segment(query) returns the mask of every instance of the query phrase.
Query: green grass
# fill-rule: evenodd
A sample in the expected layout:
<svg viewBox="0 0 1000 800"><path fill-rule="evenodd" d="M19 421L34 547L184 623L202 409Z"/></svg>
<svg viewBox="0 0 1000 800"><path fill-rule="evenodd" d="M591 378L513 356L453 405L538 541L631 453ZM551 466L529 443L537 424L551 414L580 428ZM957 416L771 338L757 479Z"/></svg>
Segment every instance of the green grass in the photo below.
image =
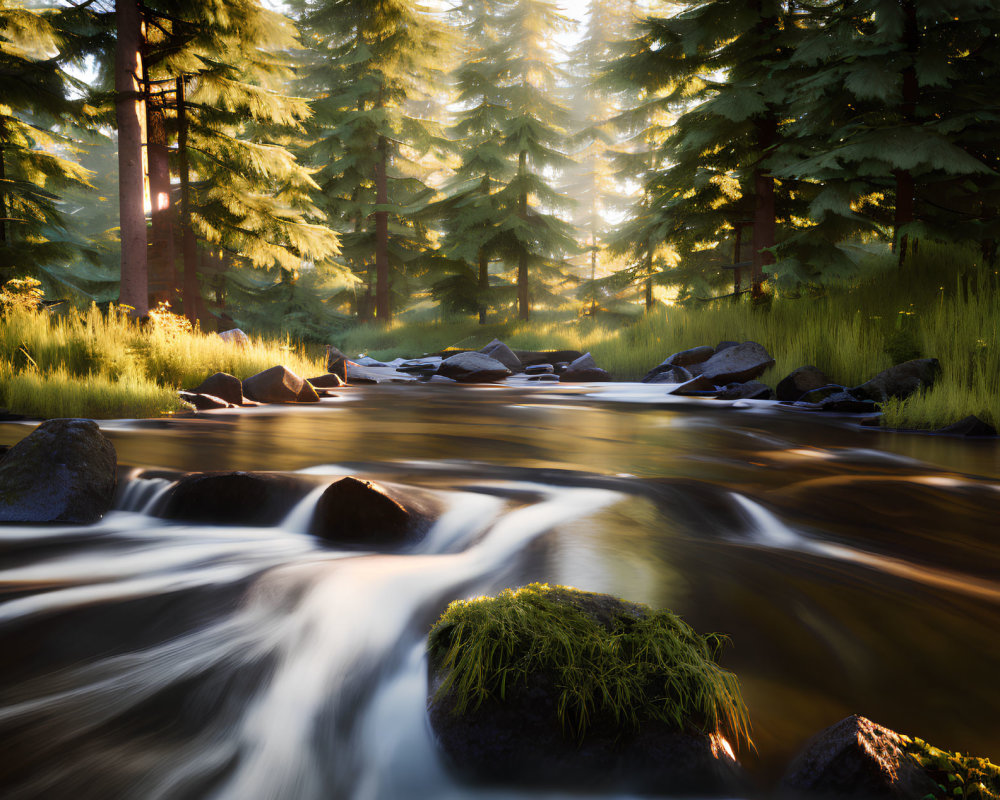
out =
<svg viewBox="0 0 1000 800"><path fill-rule="evenodd" d="M0 403L12 412L47 418L73 416L101 418L158 416L184 410L176 390L193 387L215 371L228 372L242 379L278 363L305 377L324 371L321 359L310 357L292 344L254 338L245 348L226 342L213 333L187 332L168 326L142 326L117 309L102 314L95 306L85 311L71 310L61 315L15 308L7 311L0 325Z"/></svg>
<svg viewBox="0 0 1000 800"><path fill-rule="evenodd" d="M357 326L345 332L337 343L349 355L364 352L376 358L419 355L451 346L478 350L495 336L517 349L576 349L591 352L599 365L609 370L616 379L635 381L673 352L703 344L715 345L722 340L754 340L768 348L777 364L760 379L773 386L795 367L812 363L836 382L856 386L892 364L918 356L939 358L943 373L932 389L902 402L889 402L884 409L884 425L895 428L936 428L973 413L1000 429L1000 287L996 273L980 267L974 250L923 243L919 254L900 270L890 258L872 259L861 277L848 285L829 288L817 295L779 293L768 306L755 308L748 302L717 301L696 306L662 308L633 322L538 315L533 322L496 322L482 327L471 317L421 325L399 322L386 329L371 325Z"/></svg>
<svg viewBox="0 0 1000 800"><path fill-rule="evenodd" d="M682 730L690 727L730 736L735 743L749 742L749 718L735 677L715 663L726 637L699 634L672 613L633 605L638 614L608 604L603 596L559 586L532 584L516 590L505 590L495 597L452 602L428 635L431 657L446 673L437 697L454 690L456 714L478 706L489 697L503 697L537 673L549 676L559 693L557 712L565 732L583 738L594 720L612 720L616 729L636 729L643 720L657 720Z"/></svg>

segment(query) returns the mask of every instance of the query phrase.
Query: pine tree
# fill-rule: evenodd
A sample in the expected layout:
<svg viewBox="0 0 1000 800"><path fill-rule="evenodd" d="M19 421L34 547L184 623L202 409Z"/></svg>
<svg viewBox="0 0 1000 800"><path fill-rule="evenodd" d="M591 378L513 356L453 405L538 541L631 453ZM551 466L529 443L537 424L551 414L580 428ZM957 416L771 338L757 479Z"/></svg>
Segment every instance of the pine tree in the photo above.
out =
<svg viewBox="0 0 1000 800"><path fill-rule="evenodd" d="M72 256L74 248L67 246L60 193L75 186L87 186L88 172L67 156L75 144L53 130L84 113L83 104L68 100L68 92L73 80L60 69L59 56L63 43L51 14L26 9L5 0L0 2L0 71L2 78L0 114L0 283L17 273L35 274L41 267Z"/></svg>
<svg viewBox="0 0 1000 800"><path fill-rule="evenodd" d="M318 202L342 236L344 261L366 287L366 296L357 304L361 317L370 316L373 287L375 317L381 324L391 321L394 293L400 297L406 290L406 273L428 250L427 229L419 214L433 193L421 180L420 156L446 144L435 126L417 113L429 100L440 59L443 29L422 5L402 0L293 0L292 5L309 51L303 64L300 90L316 98L312 105L314 116L304 159L317 168Z"/></svg>
<svg viewBox="0 0 1000 800"><path fill-rule="evenodd" d="M568 166L572 161L563 153L568 119L566 108L558 100L556 78L560 75L553 36L566 22L552 0L514 0L499 20L505 58L501 64L501 97L509 113L503 128L502 150L516 166L516 172L496 194L496 202L501 215L497 226L501 234L499 250L505 259L516 264L518 317L529 320L532 292L529 288L529 269L535 274L535 294L540 293L544 285L542 278L556 278L562 271L562 256L576 248L572 227L552 211L568 203L551 185L550 174Z"/></svg>

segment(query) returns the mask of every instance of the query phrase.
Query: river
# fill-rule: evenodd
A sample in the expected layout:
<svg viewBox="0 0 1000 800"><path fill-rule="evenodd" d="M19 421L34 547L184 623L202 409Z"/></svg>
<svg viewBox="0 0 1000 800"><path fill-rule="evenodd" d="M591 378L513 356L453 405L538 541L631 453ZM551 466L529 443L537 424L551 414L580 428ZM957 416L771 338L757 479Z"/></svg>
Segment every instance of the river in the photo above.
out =
<svg viewBox="0 0 1000 800"><path fill-rule="evenodd" d="M610 593L677 612L698 630L726 632L732 640L723 662L740 676L757 746L738 755L760 786L771 786L807 737L853 711L943 747L1000 759L1000 444L860 429L834 419L769 409L765 405L668 398L662 386L465 387L426 385L352 387L314 407L270 407L184 419L101 423L123 464L116 510L89 527L3 527L0 534L0 792L4 798L274 800L540 797L538 792L471 787L453 781L437 755L426 718L424 634L449 601L540 580ZM437 495L446 510L421 544L403 553L340 552L304 534L315 493L298 504L279 527L202 526L169 522L148 515L170 480L140 476L139 469L295 471L334 478L348 474L420 487ZM31 427L0 424L0 443L14 443Z"/></svg>

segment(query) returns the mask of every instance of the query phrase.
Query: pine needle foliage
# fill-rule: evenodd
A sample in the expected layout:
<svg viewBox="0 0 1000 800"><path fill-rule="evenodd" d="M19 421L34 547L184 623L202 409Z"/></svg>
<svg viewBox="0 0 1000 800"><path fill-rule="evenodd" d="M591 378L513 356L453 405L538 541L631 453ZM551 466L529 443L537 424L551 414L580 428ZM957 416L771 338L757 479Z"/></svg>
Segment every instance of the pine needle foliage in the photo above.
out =
<svg viewBox="0 0 1000 800"><path fill-rule="evenodd" d="M730 736L737 743L749 743L749 720L736 677L719 666L717 660L726 638L717 634L700 635L672 613L632 604L609 609L601 596L567 587L534 583L516 590L507 589L495 596L452 602L429 634L429 652L447 674L437 693L455 692L455 713L477 708L490 697L502 699L538 673L548 676L558 691L557 712L565 734L582 739L597 720L611 720L617 729L636 730L644 720L657 720L680 730L693 729Z"/></svg>

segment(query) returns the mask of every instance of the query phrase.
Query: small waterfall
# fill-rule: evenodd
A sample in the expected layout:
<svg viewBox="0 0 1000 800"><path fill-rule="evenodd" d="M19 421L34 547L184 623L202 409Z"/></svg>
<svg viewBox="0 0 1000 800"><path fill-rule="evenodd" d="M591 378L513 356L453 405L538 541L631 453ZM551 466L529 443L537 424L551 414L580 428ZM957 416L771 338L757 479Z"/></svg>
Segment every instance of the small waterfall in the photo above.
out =
<svg viewBox="0 0 1000 800"><path fill-rule="evenodd" d="M146 478L141 476L141 472L134 471L126 478L126 482L115 503L114 510L147 514L151 513L167 490L176 482L170 479L159 477Z"/></svg>

